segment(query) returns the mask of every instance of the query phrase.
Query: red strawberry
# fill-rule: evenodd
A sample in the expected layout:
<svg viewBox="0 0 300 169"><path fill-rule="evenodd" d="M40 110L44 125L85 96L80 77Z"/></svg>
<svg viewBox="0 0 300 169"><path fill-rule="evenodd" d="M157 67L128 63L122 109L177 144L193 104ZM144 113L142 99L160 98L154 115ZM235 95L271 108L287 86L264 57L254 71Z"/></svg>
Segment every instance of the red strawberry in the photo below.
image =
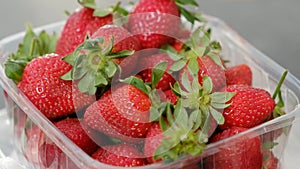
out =
<svg viewBox="0 0 300 169"><path fill-rule="evenodd" d="M231 169L236 168L243 169L241 168L254 169L261 169L262 165L262 158L263 160L261 149L260 138L256 137L250 138L245 135L234 140L229 143L227 143L219 148L218 151L205 159L205 167L208 169ZM225 139L229 137L247 130L246 128L236 127L232 127L232 128L225 130L221 133L214 135L211 140L212 143Z"/></svg>
<svg viewBox="0 0 300 169"><path fill-rule="evenodd" d="M119 145L115 145L102 147L97 150L91 157L103 163L115 166L130 167L143 166L147 164L146 160L143 156L137 149L132 146L125 144L121 144Z"/></svg>
<svg viewBox="0 0 300 169"><path fill-rule="evenodd" d="M170 89L171 87L175 82L175 80L173 76L169 73L168 72L169 68L170 68L174 61L166 54L153 54L155 55L141 57L139 60L140 64L140 68L138 68L142 71L139 74L145 82L151 82L152 78L152 69L158 64L162 62L168 62L168 64L166 70L163 75L161 79L156 86L157 89L166 90Z"/></svg>
<svg viewBox="0 0 300 169"><path fill-rule="evenodd" d="M104 26L99 28L92 34L91 38L103 37L105 41L109 43L110 42L112 37L114 38L114 42L112 52L119 52L125 50L131 50L136 51L140 50L141 47L139 41L129 32L124 28L122 27L110 24Z"/></svg>
<svg viewBox="0 0 300 169"><path fill-rule="evenodd" d="M208 56L204 56L202 57L198 57L197 62L198 60L199 69L200 69L198 73L198 80L200 84L202 84L203 78L203 76L208 76L212 79L214 92L220 89L226 85L225 73L224 69L220 66L212 59ZM185 68L182 69L179 74L179 82L180 80L181 82L183 73L185 72L189 72L189 71L186 66ZM188 73L188 78L189 76L190 81L192 81L192 76Z"/></svg>
<svg viewBox="0 0 300 169"><path fill-rule="evenodd" d="M133 34L137 36L140 41L143 48L159 48L164 45L168 44L172 44L174 42L174 38L180 27L180 15L179 10L174 0L140 0L136 5L133 10L130 14L129 19L129 23L130 29Z"/></svg>
<svg viewBox="0 0 300 169"><path fill-rule="evenodd" d="M63 117L72 114L76 111L79 110L93 102L93 97L83 94L78 90L77 85L70 81L61 80L61 76L71 70L71 66L67 63L63 61L59 55L53 54L49 54L35 59L28 63L24 70L22 81L18 82L18 87L28 98L47 118L52 119Z"/></svg>
<svg viewBox="0 0 300 169"><path fill-rule="evenodd" d="M233 85L225 87L225 91L230 92L235 92L234 97L228 102L232 105L224 109L223 114L225 121L224 125L221 125L220 128L224 129L229 128L233 126L238 126L248 128L258 125L265 121L267 117L269 117L273 110L275 106L275 102L270 95L270 93L264 89L256 88L246 85Z"/></svg>
<svg viewBox="0 0 300 169"><path fill-rule="evenodd" d="M107 24L112 23L112 18L113 18L111 14L104 17L100 17L94 16L93 17L94 9L84 7L70 15L66 22L59 38L57 42L56 50L55 52L59 55L64 56L74 51L75 48L79 45L84 42L86 35L90 35L92 34L100 27Z"/></svg>
<svg viewBox="0 0 300 169"><path fill-rule="evenodd" d="M231 67L230 67L225 70L226 80L227 85L242 84L251 86L252 84L252 73L251 69L248 65L244 64L243 64L235 66Z"/></svg>
<svg viewBox="0 0 300 169"><path fill-rule="evenodd" d="M149 111L151 104L149 97L144 93L132 85L122 84L121 85L113 86L112 89L103 94L99 100L88 107L84 115L84 119L88 125L92 128L96 129L108 135L125 141L134 142L140 141L140 139L145 137L148 130L151 124L149 121Z"/></svg>
<svg viewBox="0 0 300 169"><path fill-rule="evenodd" d="M155 150L159 147L161 143L163 138L165 138L165 136L164 136L161 128L158 122L154 122L149 129L147 134L146 137L144 147L144 153L147 158L148 163L152 163L161 161L163 159L159 159L155 160L153 159Z"/></svg>
<svg viewBox="0 0 300 169"><path fill-rule="evenodd" d="M59 121L53 124L62 132L62 133L72 141L80 148L85 152L90 155L94 153L98 148L98 146L87 134L85 130L86 127L83 120L79 120L76 118L69 118L71 119L66 119ZM71 161L57 146L50 141L51 142L46 142L39 148L40 150L39 154L40 158L45 166L45 167L49 167L53 163L57 163L58 161L57 168L61 168L61 169L66 167L70 169L71 169L69 165Z"/></svg>
<svg viewBox="0 0 300 169"><path fill-rule="evenodd" d="M279 164L279 159L276 157L275 156L273 152L272 151L268 151L267 150L263 151L263 159L264 157L263 165L263 169L277 169Z"/></svg>

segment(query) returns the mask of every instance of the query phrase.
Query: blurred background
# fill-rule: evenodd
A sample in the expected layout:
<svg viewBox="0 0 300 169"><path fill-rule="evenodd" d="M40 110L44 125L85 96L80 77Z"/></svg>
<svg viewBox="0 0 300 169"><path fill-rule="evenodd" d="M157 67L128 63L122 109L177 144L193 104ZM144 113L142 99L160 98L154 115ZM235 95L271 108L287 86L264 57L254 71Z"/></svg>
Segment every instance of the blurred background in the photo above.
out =
<svg viewBox="0 0 300 169"><path fill-rule="evenodd" d="M198 0L200 6L199 11L218 17L223 20L234 29L243 37L261 51L281 65L289 70L291 73L300 78L300 27L300 13L299 9L300 5L300 0ZM76 0L71 1L61 0L17 0L7 1L1 0L0 5L0 39L13 34L24 30L27 23L30 23L34 28L39 26L58 21L64 20L68 17L63 11L68 11L72 12L75 8L79 7ZM296 169L295 165L299 159L299 155L294 151L297 147L300 151L300 144L288 144L288 152L286 157L289 161L284 168L292 169ZM98 6L105 6L104 3L114 4L117 1L109 0L96 0ZM297 136L292 134L293 138Z"/></svg>

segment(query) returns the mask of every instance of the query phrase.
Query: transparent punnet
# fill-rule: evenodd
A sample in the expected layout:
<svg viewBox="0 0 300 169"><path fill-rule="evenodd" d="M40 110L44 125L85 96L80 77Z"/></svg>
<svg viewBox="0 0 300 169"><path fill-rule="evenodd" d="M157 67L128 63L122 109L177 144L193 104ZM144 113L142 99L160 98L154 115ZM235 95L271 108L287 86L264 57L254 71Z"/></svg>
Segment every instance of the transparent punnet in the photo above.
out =
<svg viewBox="0 0 300 169"><path fill-rule="evenodd" d="M74 169L79 168L94 169L105 168L109 169L122 168L108 165L95 160L85 153L69 139L56 128L51 121L46 118L32 103L27 100L23 93L19 90L14 82L6 77L4 70L4 64L7 58L8 53L15 51L23 37L24 33L15 34L0 41L1 52L0 81L6 97L6 108L14 128L14 142L19 152L19 157L25 157L26 161L26 166L31 169L49 168L58 169ZM162 162L135 168L147 169L154 168L190 168L205 169L210 162L210 168L214 168L214 158L216 154L229 148L232 149L236 144L240 144L256 137L260 138L261 145L266 145L278 159L282 159L288 138L290 129L300 112L299 108L300 86L299 80L289 73L281 89L285 105L285 111L287 114L267 122L231 137L215 143L208 144L203 154L199 156L185 156L174 162L168 163ZM212 30L212 37L220 42L222 46L222 50L221 54L224 59L230 61L229 66L243 63L247 63L251 68L253 72L253 86L265 89L270 92L274 91L282 74L286 70L259 51L245 40L237 33L222 21L217 18L210 16L206 16L209 26ZM65 22L59 22L35 29L36 33L44 30L51 33L52 31L60 32ZM62 153L58 153L50 148L41 148L44 143L49 143L54 144L60 149ZM51 151L56 152L51 154L51 162L45 165L45 159L40 158ZM281 168L282 161L279 161L278 169Z"/></svg>

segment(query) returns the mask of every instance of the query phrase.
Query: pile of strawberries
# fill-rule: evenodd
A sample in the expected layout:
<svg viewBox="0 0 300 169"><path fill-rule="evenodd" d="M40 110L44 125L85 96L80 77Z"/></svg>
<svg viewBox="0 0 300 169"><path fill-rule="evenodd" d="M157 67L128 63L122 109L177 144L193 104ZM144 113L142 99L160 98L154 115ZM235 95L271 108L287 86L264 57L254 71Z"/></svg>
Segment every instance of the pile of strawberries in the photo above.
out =
<svg viewBox="0 0 300 169"><path fill-rule="evenodd" d="M275 101L278 92L272 97L268 91L252 86L252 70L247 64L228 67L227 62L222 59L220 43L211 39L212 30L207 26L205 19L199 14L188 11L185 6L199 5L193 0L140 0L128 11L121 7L120 3L108 9L100 10L92 0L83 0L78 2L84 6L69 16L60 34L49 35L43 32L36 36L29 26L26 35L17 52L11 55L6 63L6 73L17 85L19 89L57 128L86 153L96 160L109 165L129 167L142 166L163 161L167 162L179 160L184 156L200 156L205 150L207 144L217 142L275 118L275 114L282 113ZM277 168L278 159L268 150L262 150L262 139L258 136L249 138L245 136L238 139L233 146L229 146L212 155L205 158L201 164L190 165L185 168L229 168L265 169ZM73 163L55 144L48 140L38 144L38 163L45 168L53 167L53 163L57 163L55 168L77 168ZM33 144L37 128L26 129L28 143ZM184 26L188 23L194 25L192 30Z"/></svg>

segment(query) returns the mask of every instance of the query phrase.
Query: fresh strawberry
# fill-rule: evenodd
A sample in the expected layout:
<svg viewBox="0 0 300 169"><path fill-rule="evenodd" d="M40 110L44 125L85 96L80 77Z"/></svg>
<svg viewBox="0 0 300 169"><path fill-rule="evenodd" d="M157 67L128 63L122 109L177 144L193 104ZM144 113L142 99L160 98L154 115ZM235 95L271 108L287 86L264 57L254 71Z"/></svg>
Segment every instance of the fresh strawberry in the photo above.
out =
<svg viewBox="0 0 300 169"><path fill-rule="evenodd" d="M216 91L217 91L226 86L226 81L225 72L223 68L216 63L213 59L208 56L204 56L202 57L198 57L197 60L199 67L198 76L198 80L200 84L202 84L204 75L205 76L209 76L212 80L213 86L213 90ZM179 82L180 80L181 82L183 73L188 73L189 80L192 81L192 77L187 67L187 66L179 72Z"/></svg>
<svg viewBox="0 0 300 169"><path fill-rule="evenodd" d="M134 66L131 66L136 64L138 55L135 54L136 51L140 50L140 46L139 41L126 30L122 27L114 25L106 25L101 27L88 39L75 50L73 54L66 57L63 59L73 66L71 71L64 75L62 79L69 80L79 80L79 88L81 92L86 93L91 95L95 94L98 88L109 86L113 79L118 80L118 74L121 70L121 76L128 76L134 68ZM81 68L84 64L85 69Z"/></svg>
<svg viewBox="0 0 300 169"><path fill-rule="evenodd" d="M119 145L105 146L98 149L91 157L103 163L115 166L128 167L130 167L143 166L147 164L146 160L140 152L134 147L127 144L121 144Z"/></svg>
<svg viewBox="0 0 300 169"><path fill-rule="evenodd" d="M277 169L279 164L279 160L274 154L272 151L265 150L264 152L263 150L263 169Z"/></svg>
<svg viewBox="0 0 300 169"><path fill-rule="evenodd" d="M147 158L148 163L151 164L155 162L158 162L162 160L163 159L158 159L154 160L154 153L156 149L160 146L163 138L165 138L165 137L161 128L159 122L154 122L149 129L147 134L146 137L144 145L144 153Z"/></svg>
<svg viewBox="0 0 300 169"><path fill-rule="evenodd" d="M111 90L109 90L102 95L100 99L87 108L86 113L85 111L84 119L88 125L92 128L96 129L108 135L125 141L134 142L140 141L140 139L145 137L148 130L151 124L149 121L149 111L151 104L149 97L143 92L135 87L131 85L123 84L113 86Z"/></svg>
<svg viewBox="0 0 300 169"><path fill-rule="evenodd" d="M241 168L254 169L261 169L263 156L262 157L260 138L258 137L249 138L247 135L245 135L234 140L221 146L216 153L209 156L205 159L205 168L210 169L231 169L236 168L243 169ZM233 127L215 135L211 139L212 143L220 141L247 130L246 128L237 127Z"/></svg>
<svg viewBox="0 0 300 169"><path fill-rule="evenodd" d="M83 120L82 120L75 118L68 118L70 119L65 119L57 122L53 124L61 131L61 132L86 153L90 155L94 153L98 148L98 146L87 134L85 128L88 128L87 127ZM40 155L39 153L40 158L45 166L48 167L57 161L61 163L60 165L59 163L59 168L65 168L61 166L66 166L69 164L66 164L66 160L71 161L71 160L66 159L68 158L55 144L50 141L51 142L45 142L40 148Z"/></svg>
<svg viewBox="0 0 300 169"><path fill-rule="evenodd" d="M182 7L186 5L190 5L199 6L194 0L187 2L182 1L178 0L140 0L135 6L129 17L129 26L132 33L138 37L142 45L142 48L159 48L164 45L172 44L176 38L180 38L179 34L181 29L181 14L183 14L190 22L194 23L195 20L202 20L198 17L199 15L192 14L187 10Z"/></svg>
<svg viewBox="0 0 300 169"><path fill-rule="evenodd" d="M168 73L168 71L173 63L173 60L166 54L153 54L155 55L141 57L139 60L140 65L139 68L141 71L139 74L146 83L148 83L152 81L152 70L155 66L161 62L168 62L167 67L161 79L156 86L157 89L166 90L170 89L171 87L175 82L175 80L172 74Z"/></svg>
<svg viewBox="0 0 300 169"><path fill-rule="evenodd" d="M250 128L262 123L269 117L273 110L275 106L275 100L271 97L269 92L263 89L257 88L252 87L247 85L230 85L232 86L227 86L224 90L228 92L235 92L234 97L227 102L231 105L223 110L223 115L225 119L225 123L219 127L222 129L225 129L234 126L238 126L248 128Z"/></svg>
<svg viewBox="0 0 300 169"><path fill-rule="evenodd" d="M225 70L226 81L227 85L242 84L251 86L252 84L252 72L250 67L246 64L240 64L242 65L238 65L231 67L230 67Z"/></svg>
<svg viewBox="0 0 300 169"><path fill-rule="evenodd" d="M71 70L71 66L67 63L63 61L61 56L54 54L49 54L37 58L28 63L24 70L22 81L18 82L18 87L27 97L46 117L50 119L54 119L58 118L65 117L83 108L93 102L93 97L83 94L79 90L76 84L71 81L66 81L59 78L70 70Z"/></svg>
<svg viewBox="0 0 300 169"><path fill-rule="evenodd" d="M100 27L107 24L112 23L113 19L113 15L109 14L105 16L100 17L98 16L94 16L93 14L95 10L92 8L86 7L85 8L83 4L83 7L71 14L68 18L64 26L60 36L57 42L56 50L55 53L62 55L60 56L65 56L70 53L71 53L82 43L83 43L87 35L91 35L92 34Z"/></svg>
<svg viewBox="0 0 300 169"><path fill-rule="evenodd" d="M159 48L164 45L174 43L174 37L178 31L180 27L180 21L179 17L180 15L179 10L174 0L140 0L136 5L132 12L130 14L129 23L131 32L138 37L141 42L142 48Z"/></svg>

